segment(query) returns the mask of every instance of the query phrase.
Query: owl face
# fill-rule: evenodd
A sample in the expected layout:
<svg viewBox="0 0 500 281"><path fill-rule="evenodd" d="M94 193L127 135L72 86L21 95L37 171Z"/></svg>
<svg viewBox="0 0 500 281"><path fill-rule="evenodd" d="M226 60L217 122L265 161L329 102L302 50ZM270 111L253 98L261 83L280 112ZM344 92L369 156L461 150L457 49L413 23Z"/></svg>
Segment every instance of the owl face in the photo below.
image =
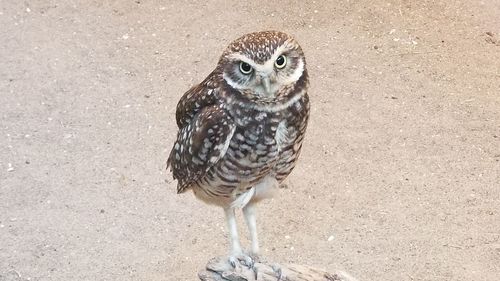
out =
<svg viewBox="0 0 500 281"><path fill-rule="evenodd" d="M298 43L290 36L282 32L268 31L247 34L231 43L221 57L219 64L223 66L222 72L223 78L228 85L251 99L268 100L279 98L283 91L288 86L295 83L303 74L305 69L305 61L303 53Z"/></svg>

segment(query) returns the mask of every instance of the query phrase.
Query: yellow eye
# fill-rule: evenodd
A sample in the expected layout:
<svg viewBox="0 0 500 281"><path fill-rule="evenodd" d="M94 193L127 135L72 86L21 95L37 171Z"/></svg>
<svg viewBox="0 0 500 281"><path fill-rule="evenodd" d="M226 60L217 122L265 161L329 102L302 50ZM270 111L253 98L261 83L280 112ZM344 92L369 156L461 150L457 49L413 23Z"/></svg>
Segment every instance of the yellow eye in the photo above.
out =
<svg viewBox="0 0 500 281"><path fill-rule="evenodd" d="M250 74L252 72L253 68L248 63L244 62L240 62L240 66L239 66L241 73L242 73L246 75Z"/></svg>
<svg viewBox="0 0 500 281"><path fill-rule="evenodd" d="M285 67L287 62L286 56L282 55L281 55L276 59L275 64L275 66L279 69L281 69Z"/></svg>

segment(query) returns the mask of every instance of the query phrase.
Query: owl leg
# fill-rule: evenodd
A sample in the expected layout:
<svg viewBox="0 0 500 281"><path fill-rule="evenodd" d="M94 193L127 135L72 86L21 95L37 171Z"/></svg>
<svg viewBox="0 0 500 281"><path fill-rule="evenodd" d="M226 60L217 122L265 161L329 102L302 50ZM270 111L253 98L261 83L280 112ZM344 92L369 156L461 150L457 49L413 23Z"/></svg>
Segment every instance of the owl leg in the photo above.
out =
<svg viewBox="0 0 500 281"><path fill-rule="evenodd" d="M231 254L238 254L242 252L238 234L237 230L237 226L236 222L235 213L233 208L226 208L228 209L224 209L227 223L230 236L231 250Z"/></svg>
<svg viewBox="0 0 500 281"><path fill-rule="evenodd" d="M255 207L254 203L250 202L243 208L243 212L245 219L247 225L250 233L251 241L251 254L255 255L257 256L259 252L259 245L257 231L256 222Z"/></svg>
<svg viewBox="0 0 500 281"><path fill-rule="evenodd" d="M243 254L241 247L238 234L234 208L224 208L227 223L230 236L231 252L229 257L229 261L234 268L240 262L238 261L243 261L245 265L249 267L253 267L253 260L250 256Z"/></svg>

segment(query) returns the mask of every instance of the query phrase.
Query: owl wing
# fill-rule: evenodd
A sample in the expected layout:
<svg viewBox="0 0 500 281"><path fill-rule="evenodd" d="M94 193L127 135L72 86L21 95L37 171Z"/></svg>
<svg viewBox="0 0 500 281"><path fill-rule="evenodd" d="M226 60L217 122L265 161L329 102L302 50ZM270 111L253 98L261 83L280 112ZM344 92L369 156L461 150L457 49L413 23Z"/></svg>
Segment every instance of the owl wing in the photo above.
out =
<svg viewBox="0 0 500 281"><path fill-rule="evenodd" d="M178 105L176 116L179 129L176 141L167 161L167 165L170 165L174 179L178 180L177 192L182 193L187 188L205 175L208 170L224 156L229 144L235 129L235 124L227 113L219 106L215 104L215 97L206 96L208 91L214 91L206 87L201 91L196 86L184 95Z"/></svg>
<svg viewBox="0 0 500 281"><path fill-rule="evenodd" d="M194 86L190 89L182 96L177 105L176 112L176 121L179 129L183 128L184 126L188 124L199 111L203 108L210 105L214 105L216 102L215 92L216 92L218 88L218 84L216 79L217 75L215 71L206 78L203 82L199 84Z"/></svg>

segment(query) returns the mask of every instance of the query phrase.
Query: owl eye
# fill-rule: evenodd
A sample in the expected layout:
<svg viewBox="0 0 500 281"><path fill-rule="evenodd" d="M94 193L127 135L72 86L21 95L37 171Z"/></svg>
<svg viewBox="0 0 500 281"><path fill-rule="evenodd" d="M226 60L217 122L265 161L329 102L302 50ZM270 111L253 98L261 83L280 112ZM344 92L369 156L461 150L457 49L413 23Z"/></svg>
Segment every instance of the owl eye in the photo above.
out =
<svg viewBox="0 0 500 281"><path fill-rule="evenodd" d="M279 69L281 69L285 67L287 62L287 60L285 56L284 55L280 55L276 60L275 62L275 66Z"/></svg>
<svg viewBox="0 0 500 281"><path fill-rule="evenodd" d="M248 63L244 62L240 62L240 66L239 66L241 73L242 73L246 75L250 74L252 72L253 68Z"/></svg>

